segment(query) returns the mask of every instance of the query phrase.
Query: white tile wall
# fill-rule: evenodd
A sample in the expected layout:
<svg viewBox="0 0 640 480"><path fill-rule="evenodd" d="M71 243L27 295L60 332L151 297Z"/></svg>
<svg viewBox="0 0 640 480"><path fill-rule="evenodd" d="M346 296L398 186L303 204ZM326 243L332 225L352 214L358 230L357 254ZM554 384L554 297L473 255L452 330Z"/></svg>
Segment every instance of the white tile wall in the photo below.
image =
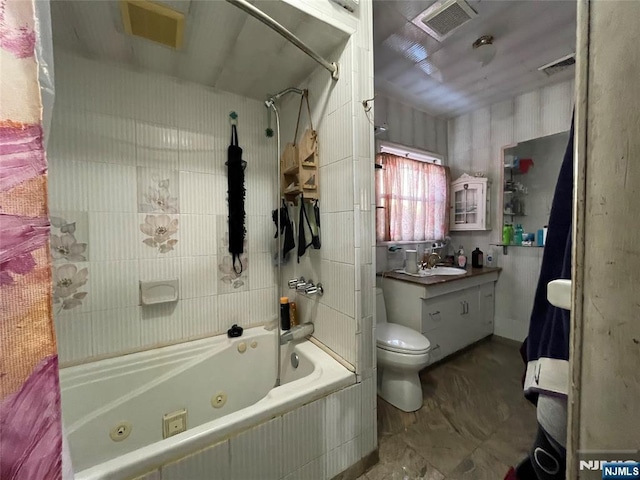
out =
<svg viewBox="0 0 640 480"><path fill-rule="evenodd" d="M92 343L93 333L92 328L91 313L79 314L65 315L63 319L59 315L55 315L55 322L58 350L59 357L72 361L80 360L89 357L93 355L93 347Z"/></svg>
<svg viewBox="0 0 640 480"><path fill-rule="evenodd" d="M217 295L217 277L211 273L217 269L217 257L213 255L206 256L181 257L180 260L181 298L185 299L203 297L209 297Z"/></svg>
<svg viewBox="0 0 640 480"><path fill-rule="evenodd" d="M326 404L328 399L336 395L332 395L326 399L319 400L306 405L284 415L282 419L283 430L282 445L282 452L284 472L294 472L320 457L327 451L325 441L325 430L327 430L329 419L326 415Z"/></svg>
<svg viewBox="0 0 640 480"><path fill-rule="evenodd" d="M448 122L449 162L454 177L464 172L484 171L493 182L492 197L492 218L493 230L489 232L474 232L452 235L453 244L456 249L461 243L469 252L477 246L486 252L490 249L490 243L498 243L501 236L501 227L497 226L501 175L502 168L500 150L504 146L566 131L570 128L574 96L574 81L568 81L523 94L512 100L504 101L452 119ZM496 291L495 334L522 341L527 333L532 304L539 273L542 250L510 249L508 256L503 256L500 249L495 249L496 258L503 269ZM552 179L553 186L557 179Z"/></svg>
<svg viewBox="0 0 640 480"><path fill-rule="evenodd" d="M231 323L258 325L274 314L276 297L274 270L268 257L272 242L271 208L275 208L275 176L273 172L277 156L275 140L264 137L264 104L151 73L135 72L124 67L84 59L56 51L58 88L49 151L50 206L53 211L76 212L87 217L86 237L77 240L89 243L89 281L83 290L89 291L79 308L56 313L61 363L82 362L97 356L112 356L138 349L224 332ZM250 295L248 275L242 290L246 295L233 294L219 300L219 252L226 229L226 148L229 141L228 111L239 111L241 145L250 164L246 183L253 207L247 220L250 277L255 294ZM178 198L170 218L178 220L178 232L173 234L174 249L163 253L142 243L148 237L140 229L147 215L161 215L163 210L142 214L148 187L158 184L159 179L169 179L171 196ZM138 280L160 280L177 277L180 282L180 299L177 304L139 307ZM249 308L250 299L265 303L273 297L267 309ZM217 214L224 220L224 228L219 230ZM190 109L178 108L178 104L198 106Z"/></svg>
<svg viewBox="0 0 640 480"><path fill-rule="evenodd" d="M327 461L326 472L327 478L332 478L349 467L361 458L360 453L360 444L358 438L355 438L345 443L327 453Z"/></svg>
<svg viewBox="0 0 640 480"><path fill-rule="evenodd" d="M270 421L230 439L230 445L231 469L234 478L240 478L248 480L279 480L282 476L283 431L282 427L283 417L278 417ZM290 445L292 451L296 448Z"/></svg>
<svg viewBox="0 0 640 480"><path fill-rule="evenodd" d="M232 480L230 468L230 454L229 441L225 441L169 464L163 466L161 470L161 480L185 480L189 479L196 480L212 478L223 480Z"/></svg>
<svg viewBox="0 0 640 480"><path fill-rule="evenodd" d="M146 474L135 478L134 480L162 480L161 470L155 470Z"/></svg>
<svg viewBox="0 0 640 480"><path fill-rule="evenodd" d="M324 455L315 459L293 472L284 477L284 480L298 480L302 479L309 480L323 480L328 478L326 471L326 457Z"/></svg>
<svg viewBox="0 0 640 480"><path fill-rule="evenodd" d="M329 452L360 435L362 427L361 420L361 397L362 389L360 384L344 389L326 398L326 425L325 429L326 451Z"/></svg>
<svg viewBox="0 0 640 480"><path fill-rule="evenodd" d="M447 120L443 118L438 118L407 105L385 95L377 94L375 101L375 125L387 125L388 129L386 132L378 135L376 139L388 141L426 150L438 154L447 155Z"/></svg>
<svg viewBox="0 0 640 480"><path fill-rule="evenodd" d="M139 348L142 344L141 335L141 308L137 306L97 311L92 312L93 336L93 354L97 356L107 355L115 351L119 351L124 352Z"/></svg>
<svg viewBox="0 0 640 480"><path fill-rule="evenodd" d="M187 338L213 335L226 330L230 325L222 321L217 315L218 305L218 296L202 296L204 297L182 299L182 319L183 337Z"/></svg>
<svg viewBox="0 0 640 480"><path fill-rule="evenodd" d="M95 162L97 163L89 164L87 175L87 185L89 190L88 201L88 210L94 212L137 212L136 197L136 168L132 166Z"/></svg>

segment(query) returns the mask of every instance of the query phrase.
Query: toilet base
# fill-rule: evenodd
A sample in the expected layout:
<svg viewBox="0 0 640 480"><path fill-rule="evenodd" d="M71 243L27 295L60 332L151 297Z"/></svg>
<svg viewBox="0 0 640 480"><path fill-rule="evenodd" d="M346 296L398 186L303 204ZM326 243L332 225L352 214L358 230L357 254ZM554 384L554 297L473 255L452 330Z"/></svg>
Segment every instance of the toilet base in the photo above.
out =
<svg viewBox="0 0 640 480"><path fill-rule="evenodd" d="M423 404L422 388L419 376L417 371L401 371L391 368L383 368L380 377L378 384L378 395L389 403L403 411L407 412L411 412L419 410Z"/></svg>

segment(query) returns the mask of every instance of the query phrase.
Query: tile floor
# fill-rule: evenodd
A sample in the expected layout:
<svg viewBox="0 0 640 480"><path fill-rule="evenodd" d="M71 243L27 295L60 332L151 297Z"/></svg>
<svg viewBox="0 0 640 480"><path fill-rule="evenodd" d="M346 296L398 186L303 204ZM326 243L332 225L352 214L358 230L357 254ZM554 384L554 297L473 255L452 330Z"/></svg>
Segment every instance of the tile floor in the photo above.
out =
<svg viewBox="0 0 640 480"><path fill-rule="evenodd" d="M522 364L517 344L502 340L488 339L440 364L421 371L424 399L424 405L419 411L411 413L402 412L378 397L378 429L380 462L357 480L502 480L509 466L517 463L525 456L533 441L536 428L535 408L523 398L521 386Z"/></svg>

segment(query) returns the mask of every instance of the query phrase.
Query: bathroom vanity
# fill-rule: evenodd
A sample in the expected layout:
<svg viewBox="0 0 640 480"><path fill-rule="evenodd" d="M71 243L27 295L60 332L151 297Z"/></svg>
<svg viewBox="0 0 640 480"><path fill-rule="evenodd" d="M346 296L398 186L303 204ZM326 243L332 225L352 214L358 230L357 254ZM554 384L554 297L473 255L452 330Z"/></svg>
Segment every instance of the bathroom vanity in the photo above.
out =
<svg viewBox="0 0 640 480"><path fill-rule="evenodd" d="M475 342L492 334L494 326L494 288L501 268L469 269L466 274L457 276L443 276L415 277L395 272L387 272L378 276L376 285L384 290L388 321L406 326L420 332L429 339L431 346L430 364L436 362Z"/></svg>

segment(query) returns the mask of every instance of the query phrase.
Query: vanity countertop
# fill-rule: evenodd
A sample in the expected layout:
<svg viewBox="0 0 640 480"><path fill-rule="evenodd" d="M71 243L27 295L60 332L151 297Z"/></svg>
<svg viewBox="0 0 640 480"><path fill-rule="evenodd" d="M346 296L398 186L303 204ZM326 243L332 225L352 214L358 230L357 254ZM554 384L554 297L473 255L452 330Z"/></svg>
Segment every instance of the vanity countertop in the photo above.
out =
<svg viewBox="0 0 640 480"><path fill-rule="evenodd" d="M485 267L481 268L469 268L466 273L462 275L448 276L441 275L437 276L416 277L409 275L392 271L380 273L376 274L379 276L407 282L425 286L436 285L460 280L501 271L501 268L497 267Z"/></svg>

